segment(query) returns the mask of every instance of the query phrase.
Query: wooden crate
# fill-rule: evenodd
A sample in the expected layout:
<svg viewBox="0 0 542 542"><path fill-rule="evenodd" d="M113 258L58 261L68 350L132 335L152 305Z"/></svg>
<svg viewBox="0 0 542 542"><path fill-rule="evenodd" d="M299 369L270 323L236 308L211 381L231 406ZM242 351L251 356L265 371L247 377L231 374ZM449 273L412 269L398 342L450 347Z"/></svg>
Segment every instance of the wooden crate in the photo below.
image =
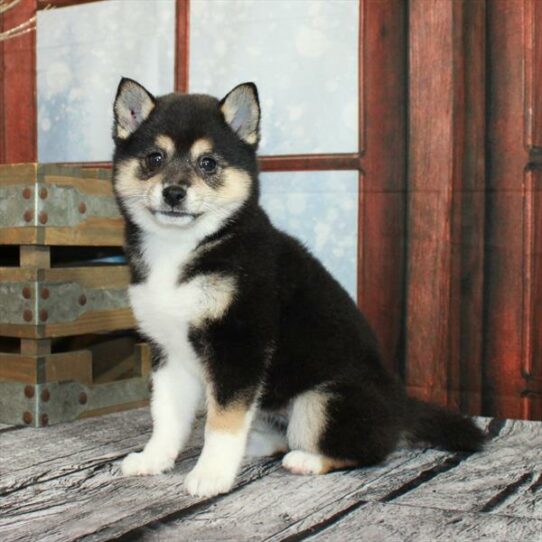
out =
<svg viewBox="0 0 542 542"><path fill-rule="evenodd" d="M109 170L76 168L51 165L22 164L0 166L0 422L39 426L71 420L83 416L139 406L148 400L149 353L145 346L137 344L132 331L134 322L127 295L129 272L122 259L123 223L114 199ZM111 264L111 254L122 260Z"/></svg>
<svg viewBox="0 0 542 542"><path fill-rule="evenodd" d="M89 169L35 163L0 166L0 244L13 245L28 245L123 246L123 221L114 200L110 178L110 170L96 168Z"/></svg>

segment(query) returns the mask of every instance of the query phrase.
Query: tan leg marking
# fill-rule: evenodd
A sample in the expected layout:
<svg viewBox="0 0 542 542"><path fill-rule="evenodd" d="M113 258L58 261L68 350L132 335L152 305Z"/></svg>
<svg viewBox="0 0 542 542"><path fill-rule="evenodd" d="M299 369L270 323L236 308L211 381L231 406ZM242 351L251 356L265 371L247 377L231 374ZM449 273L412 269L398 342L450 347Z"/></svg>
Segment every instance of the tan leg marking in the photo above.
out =
<svg viewBox="0 0 542 542"><path fill-rule="evenodd" d="M292 450L283 457L282 463L283 467L294 474L309 475L318 475L325 474L332 471L355 466L356 462L352 460L336 459L302 450Z"/></svg>
<svg viewBox="0 0 542 542"><path fill-rule="evenodd" d="M357 463L353 460L339 459L335 459L324 456L322 458L322 469L321 474L325 474L333 471L338 470L356 467Z"/></svg>
<svg viewBox="0 0 542 542"><path fill-rule="evenodd" d="M247 406L240 403L233 403L225 407L218 405L213 399L209 398L208 403L207 417L206 424L208 428L214 431L219 431L235 434L247 429L246 425L248 409Z"/></svg>

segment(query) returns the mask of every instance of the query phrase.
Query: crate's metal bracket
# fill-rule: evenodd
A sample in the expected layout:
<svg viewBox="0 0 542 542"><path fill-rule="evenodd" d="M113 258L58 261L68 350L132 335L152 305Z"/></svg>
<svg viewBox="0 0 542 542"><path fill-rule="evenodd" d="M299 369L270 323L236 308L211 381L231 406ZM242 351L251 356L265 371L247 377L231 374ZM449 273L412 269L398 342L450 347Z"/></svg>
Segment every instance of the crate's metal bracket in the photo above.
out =
<svg viewBox="0 0 542 542"><path fill-rule="evenodd" d="M6 381L0 381L0 422L5 424L22 425L37 427L72 421L89 412L128 405L149 399L149 379L146 375L113 382L88 386L72 381L30 385L18 382Z"/></svg>
<svg viewBox="0 0 542 542"><path fill-rule="evenodd" d="M69 227L76 226L91 217L102 218L120 218L120 213L114 198L108 195L87 194L68 184L47 184L37 182L26 185L0 185L0 227L24 227L28 226ZM25 189L30 196L29 198L22 197ZM42 198L39 194L47 194L47 198Z"/></svg>
<svg viewBox="0 0 542 542"><path fill-rule="evenodd" d="M47 324L54 324L66 322L72 322L88 311L101 311L130 308L127 287L111 288L92 288L84 287L76 282L68 282L64 281L54 282L41 281L25 284L18 282L0 282L0 323L13 324L35 324L42 310L47 310ZM34 289L33 295L29 299L25 299L21 293L24 285ZM26 309L31 309L32 320L27 320L29 312L25 313ZM47 290L47 299L43 299L40 293Z"/></svg>

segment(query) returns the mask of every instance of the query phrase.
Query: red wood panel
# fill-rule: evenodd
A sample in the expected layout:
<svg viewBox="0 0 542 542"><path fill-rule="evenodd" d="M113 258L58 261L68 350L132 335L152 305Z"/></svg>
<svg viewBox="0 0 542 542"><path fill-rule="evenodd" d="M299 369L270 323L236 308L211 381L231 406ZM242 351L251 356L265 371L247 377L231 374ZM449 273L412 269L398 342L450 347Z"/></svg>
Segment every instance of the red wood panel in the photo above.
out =
<svg viewBox="0 0 542 542"><path fill-rule="evenodd" d="M540 137L533 132L536 123L530 122L529 103L540 102L540 88L536 89L532 86L532 77L541 68L533 66L533 60L539 52L529 51L534 23L532 2L510 2L506 0L494 0L488 4L488 45L490 61L488 65L489 112L488 121L488 168L486 276L487 289L485 343L486 392L483 399L486 411L501 417L532 417L532 399L537 390L531 382L528 391L525 379L540 376L532 373L538 365L533 359L533 322L539 321L538 313L542 308L532 305L538 282L539 265L535 265L534 251L539 251L536 230L539 211L533 176L525 170L530 159L528 145Z"/></svg>
<svg viewBox="0 0 542 542"><path fill-rule="evenodd" d="M176 0L176 29L175 52L175 91L188 92L189 84L189 51L190 39L189 35L190 15L190 7L189 0Z"/></svg>
<svg viewBox="0 0 542 542"><path fill-rule="evenodd" d="M456 110L461 111L463 131L454 141L456 172L461 178L461 187L456 183L454 206L454 225L452 251L453 258L451 301L454 326L451 331L453 336L451 359L455 361L449 373L449 405L472 415L480 414L482 401L483 313L485 193L485 115L486 1L464 1L457 17L461 22L461 35L456 36L456 55L461 57L461 62L455 61L456 89L459 82L463 88L456 91Z"/></svg>
<svg viewBox="0 0 542 542"><path fill-rule="evenodd" d="M386 363L395 371L400 371L402 356L402 333L404 302L404 248L405 226L406 147L406 4L401 0L365 0L360 5L360 132L360 152L363 152L359 189L358 282L358 302L377 334Z"/></svg>
<svg viewBox="0 0 542 542"><path fill-rule="evenodd" d="M285 155L263 156L259 157L259 162L261 170L275 172L283 171L334 170L358 170L360 167L360 157L356 154L309 154L307 155ZM111 168L111 162L85 162L83 163L66 163L65 165L79 166L84 167L100 167Z"/></svg>
<svg viewBox="0 0 542 542"><path fill-rule="evenodd" d="M415 396L475 414L481 410L482 372L485 169L485 2L412 0L410 4L409 159L406 332L406 379L409 390Z"/></svg>
<svg viewBox="0 0 542 542"><path fill-rule="evenodd" d="M35 161L37 159L36 102L35 34L33 30L17 37L0 42L0 163ZM36 2L32 0L25 0L0 16L0 29L5 30L17 26L35 15L36 9Z"/></svg>
<svg viewBox="0 0 542 542"><path fill-rule="evenodd" d="M538 0L525 0L525 18L524 22L525 42L525 63L526 85L525 93L526 99L526 143L529 148L537 147L542 150L542 2Z"/></svg>
<svg viewBox="0 0 542 542"><path fill-rule="evenodd" d="M454 172L454 87L453 70L454 50L453 29L454 9L451 2L428 2L424 0L411 0L409 12L410 29L409 74L410 78L409 175L408 216L408 282L406 322L406 381L411 393L420 398L446 404L448 399L448 360L450 341L451 248Z"/></svg>
<svg viewBox="0 0 542 542"><path fill-rule="evenodd" d="M264 156L260 157L260 166L263 171L291 171L314 170L356 170L360 168L360 159L358 154L309 154L307 155L284 155Z"/></svg>
<svg viewBox="0 0 542 542"><path fill-rule="evenodd" d="M37 9L40 10L47 9L51 7L58 8L67 7L87 3L101 1L105 0L37 0Z"/></svg>

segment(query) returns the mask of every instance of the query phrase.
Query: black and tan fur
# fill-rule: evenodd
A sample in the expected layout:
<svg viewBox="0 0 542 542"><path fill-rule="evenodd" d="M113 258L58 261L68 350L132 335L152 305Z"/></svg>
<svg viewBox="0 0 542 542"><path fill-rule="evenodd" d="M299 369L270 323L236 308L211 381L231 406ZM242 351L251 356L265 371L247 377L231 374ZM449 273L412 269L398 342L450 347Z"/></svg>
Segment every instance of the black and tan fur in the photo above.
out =
<svg viewBox="0 0 542 542"><path fill-rule="evenodd" d="M403 437L452 450L476 450L483 444L483 434L469 419L408 398L401 384L382 366L376 341L368 323L343 288L297 240L275 228L260 206L256 151L259 139L260 109L255 85L238 85L223 101L204 95L173 94L156 98L134 81L123 79L115 103L114 181L118 202L126 220L126 248L132 271L132 301L141 330L151 342L155 354L153 413L156 433L142 453L127 457L123 470L128 474L151 474L171 468L176 455L184 444L200 393L207 405L206 442L199 463L187 479L188 492L207 496L230 490L244 452L251 426L257 453L289 452L282 463L294 473L316 473L375 464L385 459Z"/></svg>

